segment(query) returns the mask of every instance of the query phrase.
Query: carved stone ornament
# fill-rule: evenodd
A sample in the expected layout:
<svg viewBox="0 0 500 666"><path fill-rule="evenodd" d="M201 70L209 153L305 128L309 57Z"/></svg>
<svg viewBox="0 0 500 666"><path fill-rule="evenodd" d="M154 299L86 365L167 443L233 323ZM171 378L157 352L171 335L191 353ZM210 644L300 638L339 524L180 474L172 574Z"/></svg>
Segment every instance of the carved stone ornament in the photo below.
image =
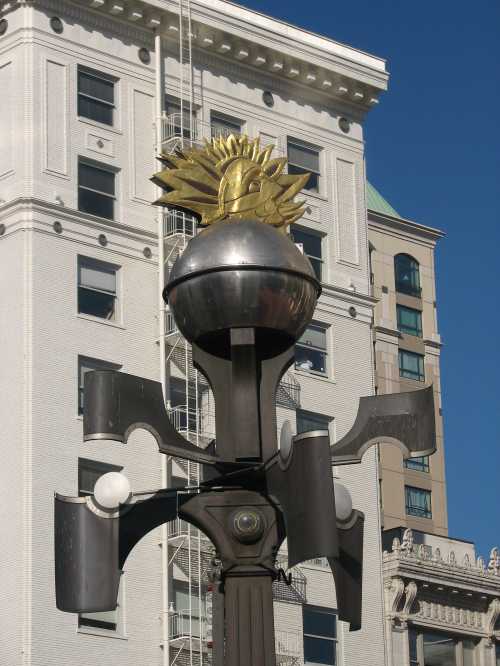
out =
<svg viewBox="0 0 500 666"><path fill-rule="evenodd" d="M411 529L407 528L404 533L402 542L401 547L402 552L408 555L412 553L413 547L413 533Z"/></svg>
<svg viewBox="0 0 500 666"><path fill-rule="evenodd" d="M496 598L491 601L488 610L486 614L485 625L485 630L488 635L486 643L490 647L494 645L495 641L495 627L498 619L500 615L500 599Z"/></svg>
<svg viewBox="0 0 500 666"><path fill-rule="evenodd" d="M496 547L491 550L489 563L488 568L489 573L496 575L500 575L500 551L498 547Z"/></svg>
<svg viewBox="0 0 500 666"><path fill-rule="evenodd" d="M406 597L404 605L402 612L406 619L411 613L412 608L417 596L418 588L414 581L410 581L405 588L405 593Z"/></svg>
<svg viewBox="0 0 500 666"><path fill-rule="evenodd" d="M283 173L287 162L285 157L270 159L274 146L270 145L261 149L259 137L251 140L245 135L231 135L226 138L221 136L205 142L204 148L195 147L179 149L175 155L164 155L160 158L166 168L153 177L154 183L168 191L154 203L161 205L168 205L192 211L201 216L201 225L208 225L224 219L246 219L253 218L282 229L300 218L305 211L304 202L294 202L293 198L304 188L310 174L290 175Z"/></svg>

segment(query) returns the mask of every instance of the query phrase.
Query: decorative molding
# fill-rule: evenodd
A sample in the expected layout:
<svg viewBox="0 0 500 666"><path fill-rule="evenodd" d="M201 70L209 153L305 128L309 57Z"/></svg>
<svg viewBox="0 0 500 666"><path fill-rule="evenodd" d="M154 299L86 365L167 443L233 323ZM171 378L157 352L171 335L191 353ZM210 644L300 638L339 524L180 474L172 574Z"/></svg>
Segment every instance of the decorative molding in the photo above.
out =
<svg viewBox="0 0 500 666"><path fill-rule="evenodd" d="M418 590L417 584L413 581L411 581L406 585L405 590L404 589L406 597L403 608L402 613L405 619L410 615L417 596Z"/></svg>

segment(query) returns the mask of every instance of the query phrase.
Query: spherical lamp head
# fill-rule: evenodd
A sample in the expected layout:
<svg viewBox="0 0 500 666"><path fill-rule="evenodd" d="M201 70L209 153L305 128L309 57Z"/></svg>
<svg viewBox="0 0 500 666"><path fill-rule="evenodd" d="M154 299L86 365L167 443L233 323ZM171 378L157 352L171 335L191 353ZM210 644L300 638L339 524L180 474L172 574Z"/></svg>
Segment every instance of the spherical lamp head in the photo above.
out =
<svg viewBox="0 0 500 666"><path fill-rule="evenodd" d="M352 516L353 507L352 498L347 488L342 484L334 480L334 490L336 514L337 518L342 522L346 521Z"/></svg>
<svg viewBox="0 0 500 666"><path fill-rule="evenodd" d="M97 481L94 488L94 495L95 499L100 506L106 509L117 509L120 504L124 504L129 499L131 492L131 488L130 483L126 476L119 472L109 472L100 477Z"/></svg>

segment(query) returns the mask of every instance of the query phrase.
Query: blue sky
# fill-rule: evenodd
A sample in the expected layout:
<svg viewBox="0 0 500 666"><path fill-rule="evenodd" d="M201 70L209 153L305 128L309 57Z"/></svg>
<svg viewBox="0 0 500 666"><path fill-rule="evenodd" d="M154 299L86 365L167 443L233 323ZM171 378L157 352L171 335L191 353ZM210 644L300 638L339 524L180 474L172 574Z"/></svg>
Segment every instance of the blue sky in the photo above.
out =
<svg viewBox="0 0 500 666"><path fill-rule="evenodd" d="M442 379L450 535L475 541L480 553L488 555L492 546L500 544L500 435L499 431L500 327L499 277L500 229L498 197L500 193L500 5L497 0L418 0L359 0L352 2L317 0L313 3L294 0L245 0L244 5L387 59L391 76L388 91L366 121L366 154L369 179L403 217L446 231L437 254L438 308L440 330L444 344L442 355Z"/></svg>

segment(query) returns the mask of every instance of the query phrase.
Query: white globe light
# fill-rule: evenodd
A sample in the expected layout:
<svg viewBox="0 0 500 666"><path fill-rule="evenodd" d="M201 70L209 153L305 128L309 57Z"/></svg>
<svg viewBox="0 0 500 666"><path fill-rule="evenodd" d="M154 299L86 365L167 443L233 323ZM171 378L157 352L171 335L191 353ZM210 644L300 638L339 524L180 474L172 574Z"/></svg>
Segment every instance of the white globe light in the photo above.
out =
<svg viewBox="0 0 500 666"><path fill-rule="evenodd" d="M338 520L345 521L351 516L353 508L352 499L350 494L346 487L338 482L334 480L334 489L336 513Z"/></svg>
<svg viewBox="0 0 500 666"><path fill-rule="evenodd" d="M118 472L109 472L100 477L97 481L94 488L94 496L99 505L108 509L116 509L121 504L125 503L129 497L131 492L131 488L130 483L126 476Z"/></svg>

